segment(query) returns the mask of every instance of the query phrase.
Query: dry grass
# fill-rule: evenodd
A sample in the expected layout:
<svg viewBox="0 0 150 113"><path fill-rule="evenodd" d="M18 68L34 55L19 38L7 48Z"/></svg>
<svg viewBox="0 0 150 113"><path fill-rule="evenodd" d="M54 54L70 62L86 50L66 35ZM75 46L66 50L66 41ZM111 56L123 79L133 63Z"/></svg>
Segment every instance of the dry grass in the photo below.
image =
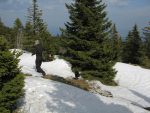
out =
<svg viewBox="0 0 150 113"><path fill-rule="evenodd" d="M19 109L16 110L11 113L25 113L23 112Z"/></svg>
<svg viewBox="0 0 150 113"><path fill-rule="evenodd" d="M62 77L57 76L47 75L48 76L44 76L43 78L48 79L55 81L61 82L66 84L71 85L75 87L77 87L84 90L89 91L90 91L91 87L89 85L85 80L82 80L78 79L80 80L72 79L66 79Z"/></svg>

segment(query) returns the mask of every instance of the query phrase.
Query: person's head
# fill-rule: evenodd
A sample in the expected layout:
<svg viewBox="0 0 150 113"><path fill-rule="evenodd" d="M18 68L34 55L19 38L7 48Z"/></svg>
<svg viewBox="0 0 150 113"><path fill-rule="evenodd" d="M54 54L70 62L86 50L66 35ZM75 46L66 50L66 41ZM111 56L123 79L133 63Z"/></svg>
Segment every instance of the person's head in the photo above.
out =
<svg viewBox="0 0 150 113"><path fill-rule="evenodd" d="M35 42L35 46L36 45L40 44L39 40L36 40Z"/></svg>

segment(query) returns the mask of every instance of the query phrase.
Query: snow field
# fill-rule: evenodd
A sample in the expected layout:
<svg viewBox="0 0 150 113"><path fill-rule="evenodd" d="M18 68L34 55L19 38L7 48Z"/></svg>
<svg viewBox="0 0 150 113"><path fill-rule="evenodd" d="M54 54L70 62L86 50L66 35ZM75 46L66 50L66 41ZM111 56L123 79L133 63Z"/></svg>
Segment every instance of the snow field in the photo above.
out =
<svg viewBox="0 0 150 113"><path fill-rule="evenodd" d="M35 113L39 112L42 113L133 113L150 113L150 112L142 108L145 107L150 107L150 70L141 68L142 67L121 63L117 63L114 67L117 71L115 79L119 86L113 87L104 85L98 81L91 81L95 85L100 86L102 90L110 91L113 95L113 98L104 97L100 95L96 94L92 94L88 92L83 91L77 88L60 83L48 80L41 78L42 75L36 72L35 67L35 56L32 56L31 53L25 52L19 57L20 60L19 64L22 68L22 72L26 74L31 74L33 77L27 77L25 81L25 89L26 93L24 103L21 109L29 113ZM47 75L55 75L60 76L65 78L70 77L74 77L74 73L71 70L71 66L64 60L58 58L51 62L46 62L42 63L42 67Z"/></svg>

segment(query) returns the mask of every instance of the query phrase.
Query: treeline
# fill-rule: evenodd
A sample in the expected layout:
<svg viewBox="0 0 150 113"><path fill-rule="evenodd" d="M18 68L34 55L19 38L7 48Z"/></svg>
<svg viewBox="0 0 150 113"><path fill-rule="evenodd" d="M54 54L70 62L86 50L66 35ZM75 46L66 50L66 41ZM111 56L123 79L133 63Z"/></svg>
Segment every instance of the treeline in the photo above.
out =
<svg viewBox="0 0 150 113"><path fill-rule="evenodd" d="M65 23L65 28L61 28L61 34L58 36L52 36L50 32L49 32L47 28L47 24L43 21L42 16L42 11L39 7L36 0L31 0L33 1L31 6L28 10L27 20L25 26L24 26L19 18L16 19L12 28L5 26L0 20L0 31L1 29L0 35L4 37L8 41L11 48L18 48L33 52L32 51L32 46L34 45L34 41L38 39L43 45L45 49L44 56L46 60L53 60L49 58L49 54L54 55L59 55L71 63L72 67L72 70L76 73L80 74L83 78L88 79L96 79L106 84L115 85L114 81L113 81L116 71L112 68L116 62L121 62L134 64L143 66L150 69L150 25L149 25L143 29L143 35L139 33L138 26L134 25L132 30L129 33L125 40L123 40L117 30L116 25L112 23L107 16L106 8L106 4L101 0L75 0L75 2L71 4L66 4L66 6L70 15L69 14L70 21Z"/></svg>
<svg viewBox="0 0 150 113"><path fill-rule="evenodd" d="M137 26L136 24L131 31L130 30L126 39L123 43L122 53L121 58L122 56L122 62L129 63L142 66L146 68L150 68L150 55L149 57L150 49L150 26L143 28L143 35L145 36L141 36Z"/></svg>
<svg viewBox="0 0 150 113"><path fill-rule="evenodd" d="M52 36L48 30L47 31L47 26L45 22L43 21L42 16L42 10L40 10L38 4L37 5L37 0L33 0L33 2L31 6L29 7L27 11L28 11L27 20L24 26L19 18L18 18L14 21L14 25L11 28L4 25L1 19L0 20L0 31L1 29L0 35L6 38L10 46L10 48L16 48L26 50L32 52L32 51L34 44L35 40L40 40L40 41L44 47L45 52L44 53L44 58L45 60L49 60L49 59L48 55L50 54L55 55L53 54L57 54L58 50L58 46L60 38L58 37L60 36Z"/></svg>

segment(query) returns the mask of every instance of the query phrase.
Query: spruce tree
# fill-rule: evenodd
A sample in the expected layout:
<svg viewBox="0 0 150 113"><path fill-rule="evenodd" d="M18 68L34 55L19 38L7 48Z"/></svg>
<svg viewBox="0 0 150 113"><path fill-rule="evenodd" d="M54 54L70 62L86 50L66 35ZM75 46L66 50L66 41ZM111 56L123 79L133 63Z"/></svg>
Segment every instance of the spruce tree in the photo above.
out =
<svg viewBox="0 0 150 113"><path fill-rule="evenodd" d="M28 50L28 51L32 52L32 48L34 44L35 40L40 40L41 44L42 43L44 50L45 50L43 55L45 60L48 60L49 58L49 54L51 53L52 55L52 50L50 45L52 37L50 33L48 32L47 27L42 18L42 10L40 10L38 5L37 0L32 0L32 5L29 9L28 7L28 20L26 24L24 34L25 34L24 45L24 49Z"/></svg>
<svg viewBox="0 0 150 113"><path fill-rule="evenodd" d="M1 19L0 17L0 32L1 30L0 35L4 35L6 31L5 28L6 28L4 24Z"/></svg>
<svg viewBox="0 0 150 113"><path fill-rule="evenodd" d="M35 40L39 40L41 41L45 40L41 38L43 38L43 34L44 36L47 32L47 28L44 22L43 23L42 14L42 10L40 10L38 5L37 0L32 0L32 6L29 8L28 9L27 23L26 24L24 33L25 35L24 44L24 48L25 48L30 51L32 50L32 46L33 46Z"/></svg>
<svg viewBox="0 0 150 113"><path fill-rule="evenodd" d="M23 43L23 49L31 52L32 51L32 47L34 43L34 42L36 39L34 35L33 34L32 26L30 22L27 22L24 29L23 34L24 34Z"/></svg>
<svg viewBox="0 0 150 113"><path fill-rule="evenodd" d="M16 104L17 101L23 94L24 79L22 74L20 74L20 71L18 67L18 61L17 56L9 51L6 39L2 37L0 37L0 113L12 113L15 108L17 107Z"/></svg>
<svg viewBox="0 0 150 113"><path fill-rule="evenodd" d="M4 24L1 19L0 17L0 36L4 36L7 40L9 42L10 48L14 48L14 43L15 45L14 40L14 34L13 30L5 25Z"/></svg>
<svg viewBox="0 0 150 113"><path fill-rule="evenodd" d="M5 32L4 31L4 25L0 17L0 31L1 31L0 35L3 35L1 33Z"/></svg>
<svg viewBox="0 0 150 113"><path fill-rule="evenodd" d="M29 9L28 7L28 21L26 22L29 22L32 26L32 31L34 35L40 35L40 32L41 34L44 30L45 32L45 26L46 28L44 21L43 23L42 14L42 10L40 10L38 4L37 5L37 0L32 0L32 5Z"/></svg>
<svg viewBox="0 0 150 113"><path fill-rule="evenodd" d="M128 35L125 42L124 42L123 46L122 57L122 61L125 63L129 63L129 61L131 61L132 50L131 52L130 48L132 45L131 41L132 37L132 34L130 30L128 34Z"/></svg>
<svg viewBox="0 0 150 113"><path fill-rule="evenodd" d="M20 19L18 18L17 17L14 23L14 27L13 25L14 30L16 30L16 32L23 29L23 25Z"/></svg>
<svg viewBox="0 0 150 113"><path fill-rule="evenodd" d="M144 28L143 33L144 31L144 34L145 38L144 36L145 42L144 41L145 45L144 43L145 46L145 51L146 55L150 60L150 24L149 22L149 26Z"/></svg>
<svg viewBox="0 0 150 113"><path fill-rule="evenodd" d="M14 47L17 48L21 49L22 47L23 31L23 25L20 19L18 18L17 18L14 23L13 30L15 38L14 39Z"/></svg>
<svg viewBox="0 0 150 113"><path fill-rule="evenodd" d="M112 59L116 61L120 61L121 57L121 50L122 46L121 48L122 42L121 38L116 28L116 25L114 24L111 31L111 37L110 35L111 39L112 53Z"/></svg>
<svg viewBox="0 0 150 113"><path fill-rule="evenodd" d="M122 54L123 60L123 62L128 63L137 64L141 64L141 56L142 58L141 46L142 42L140 37L137 25L136 25L132 28L134 29L130 32L129 33L127 38L125 44L123 51L123 56Z"/></svg>
<svg viewBox="0 0 150 113"><path fill-rule="evenodd" d="M74 72L81 72L82 77L89 79L97 79L102 81L103 83L108 84L112 84L115 72L112 68L113 64L111 57L111 51L108 43L108 36L110 29L111 23L107 17L107 14L105 10L106 6L107 5L101 1L103 0L97 1L99 0L75 0L75 2L70 5L66 5L70 15L70 17L69 15L70 21L65 24L65 29L62 29L62 37L63 35L66 51L63 56L68 61L72 64L72 68Z"/></svg>

